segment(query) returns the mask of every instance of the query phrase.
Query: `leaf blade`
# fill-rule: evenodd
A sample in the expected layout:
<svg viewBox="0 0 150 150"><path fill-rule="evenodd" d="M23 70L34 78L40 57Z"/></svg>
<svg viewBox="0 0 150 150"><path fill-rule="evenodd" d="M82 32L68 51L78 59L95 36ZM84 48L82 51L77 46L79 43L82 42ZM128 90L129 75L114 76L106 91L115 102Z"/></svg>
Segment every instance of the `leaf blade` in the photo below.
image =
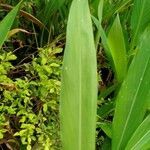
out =
<svg viewBox="0 0 150 150"><path fill-rule="evenodd" d="M150 23L150 1L148 0L134 0L133 13L132 11L131 22L131 26L133 34L131 45L131 51L134 47L135 46L136 46L139 39L142 33L143 31L144 33L145 27L146 29L148 23Z"/></svg>
<svg viewBox="0 0 150 150"><path fill-rule="evenodd" d="M63 66L62 79L61 96L60 107L61 129L62 141L63 145L63 149L68 150L72 149L73 150L90 150L95 148L95 139L96 117L96 112L97 90L97 85L96 62L96 52L94 44L94 40L92 28L92 23L91 21L89 8L87 0L74 0L71 6L68 23L67 32L67 39L64 58Z"/></svg>
<svg viewBox="0 0 150 150"><path fill-rule="evenodd" d="M126 147L126 150L131 150L129 149L135 150L142 149L146 149L150 148L150 143L149 145L150 141L150 115L146 117L146 118L140 125L136 130L135 132L128 143Z"/></svg>
<svg viewBox="0 0 150 150"><path fill-rule="evenodd" d="M5 40L7 39L7 35L13 23L19 9L22 2L20 2L17 6L13 8L14 9L10 11L7 15L0 23L0 31L1 35L0 40L0 48L1 48Z"/></svg>
<svg viewBox="0 0 150 150"><path fill-rule="evenodd" d="M147 29L142 36L140 45L138 47L138 51L134 59L131 64L126 78L122 85L122 86L118 95L117 100L115 114L113 122L113 134L112 149L115 150L119 150L122 148L124 148L128 141L129 140L136 129L142 121L145 113L146 111L146 105L148 102L149 90L147 87L150 83L149 77L150 73L150 54L149 56L150 51L150 47L149 42L150 38L149 33L150 35L150 28L147 28Z"/></svg>
<svg viewBox="0 0 150 150"><path fill-rule="evenodd" d="M127 70L127 61L126 48L125 44L124 37L120 21L118 14L109 32L108 37L108 44L111 55L113 60L114 66L116 72L116 76L118 80L118 81L120 84L123 80L126 74Z"/></svg>

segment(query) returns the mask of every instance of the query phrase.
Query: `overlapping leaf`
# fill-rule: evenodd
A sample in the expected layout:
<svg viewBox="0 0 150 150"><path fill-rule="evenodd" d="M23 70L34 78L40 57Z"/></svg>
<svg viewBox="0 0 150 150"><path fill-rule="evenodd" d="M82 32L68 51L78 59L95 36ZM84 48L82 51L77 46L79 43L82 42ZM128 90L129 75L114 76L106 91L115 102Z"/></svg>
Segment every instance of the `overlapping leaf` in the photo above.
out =
<svg viewBox="0 0 150 150"><path fill-rule="evenodd" d="M131 34L133 34L131 47L134 48L134 46L136 46L139 39L142 33L142 31L143 33L145 29L148 24L149 22L150 24L150 0L134 0L133 11L131 19L131 26L133 33Z"/></svg>
<svg viewBox="0 0 150 150"><path fill-rule="evenodd" d="M146 117L146 118L137 129L133 135L128 143L126 149L124 150L137 150L141 149L142 150L146 150L150 148L150 115Z"/></svg>
<svg viewBox="0 0 150 150"><path fill-rule="evenodd" d="M149 81L150 73L150 43L149 45L150 37L150 27L148 27L144 33L141 39L141 41L138 47L138 51L131 64L126 78L120 90L119 94L117 98L116 108L114 117L113 126L113 135L112 146L112 150L121 150L125 148L125 147L132 135L143 120L147 107L147 103L149 103L149 97L150 91L148 87L150 84L150 79Z"/></svg>
<svg viewBox="0 0 150 150"><path fill-rule="evenodd" d="M114 66L116 72L116 76L119 82L122 82L126 74L127 70L127 61L126 48L125 44L124 37L120 21L118 14L109 32L108 37L108 43L110 52L113 60Z"/></svg>

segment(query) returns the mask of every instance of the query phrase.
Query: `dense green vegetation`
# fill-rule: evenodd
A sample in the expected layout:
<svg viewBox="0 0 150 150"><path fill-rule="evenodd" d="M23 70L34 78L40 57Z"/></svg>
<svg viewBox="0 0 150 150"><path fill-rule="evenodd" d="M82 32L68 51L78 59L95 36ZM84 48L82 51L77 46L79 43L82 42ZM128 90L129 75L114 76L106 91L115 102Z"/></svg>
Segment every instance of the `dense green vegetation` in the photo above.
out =
<svg viewBox="0 0 150 150"><path fill-rule="evenodd" d="M0 149L17 150L100 150L150 150L150 55L150 1L148 0L38 0L18 0L14 1L8 0L0 0L0 101Z"/></svg>

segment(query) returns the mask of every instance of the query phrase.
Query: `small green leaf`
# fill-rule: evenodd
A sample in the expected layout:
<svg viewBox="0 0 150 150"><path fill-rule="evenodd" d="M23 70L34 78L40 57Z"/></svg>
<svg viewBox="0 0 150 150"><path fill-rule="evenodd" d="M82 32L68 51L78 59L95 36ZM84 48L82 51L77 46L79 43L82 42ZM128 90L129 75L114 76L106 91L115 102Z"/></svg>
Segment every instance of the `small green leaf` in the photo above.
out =
<svg viewBox="0 0 150 150"><path fill-rule="evenodd" d="M48 58L44 57L44 54L41 58L41 64L44 65L47 63L47 59Z"/></svg>
<svg viewBox="0 0 150 150"><path fill-rule="evenodd" d="M7 52L7 55L5 59L5 61L15 60L17 57L13 54L11 53L13 52L9 52L8 54Z"/></svg>
<svg viewBox="0 0 150 150"><path fill-rule="evenodd" d="M31 150L31 145L27 145L27 150Z"/></svg>
<svg viewBox="0 0 150 150"><path fill-rule="evenodd" d="M46 112L47 112L47 104L44 104L43 107L43 111Z"/></svg>
<svg viewBox="0 0 150 150"><path fill-rule="evenodd" d="M58 54L62 52L63 50L63 48L57 48L59 47L55 48L52 52L54 53L52 54Z"/></svg>

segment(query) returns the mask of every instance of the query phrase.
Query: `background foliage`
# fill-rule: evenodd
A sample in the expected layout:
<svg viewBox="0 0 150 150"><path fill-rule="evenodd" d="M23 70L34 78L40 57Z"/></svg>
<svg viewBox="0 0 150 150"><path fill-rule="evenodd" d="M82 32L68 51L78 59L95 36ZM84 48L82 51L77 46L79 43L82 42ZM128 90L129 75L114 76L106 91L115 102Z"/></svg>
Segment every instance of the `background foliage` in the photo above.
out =
<svg viewBox="0 0 150 150"><path fill-rule="evenodd" d="M20 149L35 150L37 149L41 150L62 149L60 138L59 100L61 83L62 60L66 43L66 29L72 22L68 22L68 16L72 0L25 0L17 6L20 0L0 0L0 70L0 149L16 150ZM125 144L127 150L133 148L138 149L139 145L143 148L141 136L145 139L145 149L150 148L149 141L150 140L148 124L149 124L149 112L150 108L149 97L149 38L150 29L146 26L150 23L150 17L149 0L89 0L89 5L92 21L93 31L84 30L87 35L94 35L94 42L92 38L88 44L95 42L97 57L98 96L97 102L96 145L96 150L110 150L108 149L120 150L125 149ZM83 43L81 37L77 37L80 33L73 37L75 45L79 42ZM81 17L79 12L83 10L80 6L78 13L75 13L73 17L79 15L77 19L81 19L84 15ZM137 112L142 114L140 118L132 122L136 117ZM74 65L74 59L70 65ZM72 31L76 31L76 26ZM77 55L81 55L79 50Z"/></svg>

